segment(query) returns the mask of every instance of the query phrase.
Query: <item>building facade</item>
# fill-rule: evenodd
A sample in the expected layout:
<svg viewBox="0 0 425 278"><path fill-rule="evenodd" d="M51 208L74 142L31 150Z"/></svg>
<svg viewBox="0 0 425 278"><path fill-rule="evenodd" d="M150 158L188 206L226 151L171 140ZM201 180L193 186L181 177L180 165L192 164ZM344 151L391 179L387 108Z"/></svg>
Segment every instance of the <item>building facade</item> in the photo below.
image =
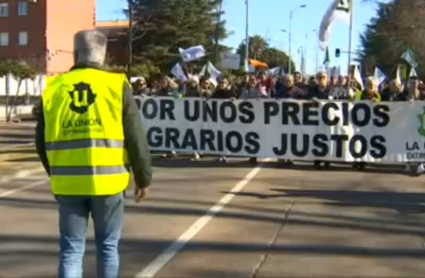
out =
<svg viewBox="0 0 425 278"><path fill-rule="evenodd" d="M107 57L108 63L116 65L126 65L128 62L128 37L129 21L100 21L96 23L96 29L103 32L108 38Z"/></svg>
<svg viewBox="0 0 425 278"><path fill-rule="evenodd" d="M95 28L96 0L0 0L0 59L11 59L23 61L35 65L48 74L60 73L69 70L73 63L73 37L76 32L82 30Z"/></svg>

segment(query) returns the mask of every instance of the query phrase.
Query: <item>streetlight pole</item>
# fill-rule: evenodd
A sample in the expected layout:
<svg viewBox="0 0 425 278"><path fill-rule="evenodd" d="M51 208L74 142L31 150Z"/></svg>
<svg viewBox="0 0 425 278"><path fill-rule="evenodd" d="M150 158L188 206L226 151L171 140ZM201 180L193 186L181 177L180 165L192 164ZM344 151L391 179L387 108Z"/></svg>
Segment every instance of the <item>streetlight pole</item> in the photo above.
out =
<svg viewBox="0 0 425 278"><path fill-rule="evenodd" d="M292 72L291 54L291 50L292 36L292 24L293 10L291 10L290 13L289 30L288 38L289 42L288 41L289 46L289 50L288 57L289 55L288 64L288 74L291 74Z"/></svg>
<svg viewBox="0 0 425 278"><path fill-rule="evenodd" d="M350 15L349 35L349 38L348 63L347 75L350 76L351 62L352 44L353 23L354 17L354 1L350 1L349 11Z"/></svg>
<svg viewBox="0 0 425 278"><path fill-rule="evenodd" d="M289 51L288 68L288 73L291 74L292 70L291 60L292 38L292 26L293 12L299 9L304 8L306 7L305 3L304 5L299 6L295 8L290 11L289 28Z"/></svg>
<svg viewBox="0 0 425 278"><path fill-rule="evenodd" d="M246 10L246 30L245 47L245 51L244 68L245 72L248 72L249 64L249 0L245 0Z"/></svg>
<svg viewBox="0 0 425 278"><path fill-rule="evenodd" d="M303 77L306 77L307 67L307 53L308 37L308 33L306 33L306 46L304 52L304 64L305 72L302 74L306 75Z"/></svg>

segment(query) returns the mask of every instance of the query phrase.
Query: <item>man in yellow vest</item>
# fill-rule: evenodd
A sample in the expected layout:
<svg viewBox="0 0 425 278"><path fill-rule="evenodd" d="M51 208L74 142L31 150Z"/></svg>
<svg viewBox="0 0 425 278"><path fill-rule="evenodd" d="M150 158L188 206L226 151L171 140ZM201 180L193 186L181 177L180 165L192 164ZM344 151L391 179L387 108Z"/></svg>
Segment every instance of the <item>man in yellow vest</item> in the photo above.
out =
<svg viewBox="0 0 425 278"><path fill-rule="evenodd" d="M48 85L43 94L36 132L36 147L41 160L51 180L51 187L59 206L60 250L59 277L79 278L83 275L82 266L87 226L90 214L93 218L97 253L97 277L116 278L119 272L119 261L118 246L121 235L124 210L124 192L130 183L130 167L134 172L136 202L144 197L151 182L151 165L149 149L136 104L132 96L131 87L125 75L110 73L102 69L105 60L107 39L102 33L94 30L77 32L74 39L75 66L67 73L55 77Z"/></svg>

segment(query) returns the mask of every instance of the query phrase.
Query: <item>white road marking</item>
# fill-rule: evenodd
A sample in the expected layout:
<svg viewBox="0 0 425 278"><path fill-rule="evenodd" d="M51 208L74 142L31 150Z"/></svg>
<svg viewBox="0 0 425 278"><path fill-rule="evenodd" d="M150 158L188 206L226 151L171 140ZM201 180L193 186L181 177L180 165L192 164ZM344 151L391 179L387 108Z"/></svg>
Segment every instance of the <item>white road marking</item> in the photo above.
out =
<svg viewBox="0 0 425 278"><path fill-rule="evenodd" d="M35 174L41 173L45 170L44 169L43 167L39 167L32 170L24 170L20 171L13 175L1 176L0 177L0 183L7 183L15 179L24 178L28 177Z"/></svg>
<svg viewBox="0 0 425 278"><path fill-rule="evenodd" d="M240 192L258 173L261 170L262 166L260 165L253 169L240 181L224 196L213 206L207 211L205 215L200 218L188 229L172 244L155 259L145 268L140 271L137 275L136 273L136 278L152 278L175 256L192 238L198 234L215 215L219 212L235 197L235 193ZM270 161L267 159L263 161Z"/></svg>
<svg viewBox="0 0 425 278"><path fill-rule="evenodd" d="M44 178L44 179L27 185L25 186L20 187L12 190L0 192L0 198L5 197L12 195L16 193L18 193L28 189L36 187L42 184L47 182L48 180Z"/></svg>

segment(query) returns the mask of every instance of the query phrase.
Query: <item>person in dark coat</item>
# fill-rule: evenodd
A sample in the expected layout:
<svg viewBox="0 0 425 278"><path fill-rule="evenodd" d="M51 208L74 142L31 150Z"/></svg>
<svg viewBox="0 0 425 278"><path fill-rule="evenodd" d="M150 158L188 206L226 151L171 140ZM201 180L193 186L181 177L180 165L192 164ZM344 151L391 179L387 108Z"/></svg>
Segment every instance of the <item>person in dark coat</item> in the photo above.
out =
<svg viewBox="0 0 425 278"><path fill-rule="evenodd" d="M305 91L301 90L300 88L295 85L294 76L288 74L284 77L283 84L276 93L275 96L276 99L305 99L306 95ZM279 162L287 164L287 165L292 166L293 162L290 160L278 160Z"/></svg>
<svg viewBox="0 0 425 278"><path fill-rule="evenodd" d="M133 95L136 96L145 96L150 95L150 91L147 85L145 78L141 77L140 77L132 84L133 90Z"/></svg>
<svg viewBox="0 0 425 278"><path fill-rule="evenodd" d="M303 80L302 74L299 72L295 72L294 75L294 82L295 86L296 86L300 89L304 91L306 95L308 92L308 86Z"/></svg>
<svg viewBox="0 0 425 278"><path fill-rule="evenodd" d="M235 91L233 90L232 89L229 85L228 79L224 78L222 78L218 80L218 85L214 92L212 93L211 98L214 99L235 99L236 97ZM227 162L227 158L225 156L221 156L219 159L220 162Z"/></svg>
<svg viewBox="0 0 425 278"><path fill-rule="evenodd" d="M310 90L309 90L307 99L316 99L320 100L329 99L330 87L328 81L328 77L326 73L324 72L319 72L317 75L317 85L310 87Z"/></svg>
<svg viewBox="0 0 425 278"><path fill-rule="evenodd" d="M395 79L389 82L389 86L382 90L381 93L381 101L386 101L384 102L391 101L400 101L407 100L403 98L403 93L402 86L399 80Z"/></svg>
<svg viewBox="0 0 425 278"><path fill-rule="evenodd" d="M309 93L308 94L307 99L312 100L322 100L329 99L330 93L330 87L328 81L328 77L326 73L324 72L319 72L316 77L317 79L317 85L310 87ZM330 162L326 161L321 161L317 160L313 162L316 169L321 169L322 163L324 164L325 168L329 168L330 166Z"/></svg>
<svg viewBox="0 0 425 278"><path fill-rule="evenodd" d="M216 99L229 99L236 98L236 95L234 91L229 85L229 83L227 79L225 78L223 78L219 80L217 88L214 91L211 96L211 98Z"/></svg>
<svg viewBox="0 0 425 278"><path fill-rule="evenodd" d="M295 85L294 78L294 76L290 75L286 75L284 79L283 86L279 88L275 95L275 98L282 99L280 98L288 99L286 98L295 99L305 99L306 95L304 91Z"/></svg>

